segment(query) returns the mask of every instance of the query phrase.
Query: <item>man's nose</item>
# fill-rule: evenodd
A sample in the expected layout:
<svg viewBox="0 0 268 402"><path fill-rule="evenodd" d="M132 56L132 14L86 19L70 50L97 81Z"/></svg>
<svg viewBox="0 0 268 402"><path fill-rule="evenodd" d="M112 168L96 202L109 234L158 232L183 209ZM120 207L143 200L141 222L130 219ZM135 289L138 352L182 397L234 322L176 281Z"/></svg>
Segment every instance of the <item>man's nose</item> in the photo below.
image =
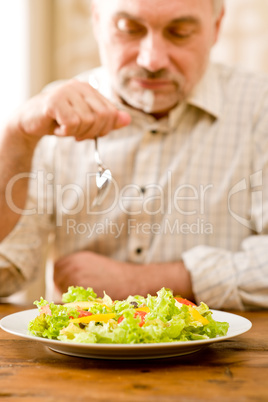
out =
<svg viewBox="0 0 268 402"><path fill-rule="evenodd" d="M147 35L141 40L139 49L139 53L137 59L137 64L142 67L148 70L148 71L155 72L159 70L167 68L169 60L167 49L167 44L165 40L161 35L162 34L157 34L147 33Z"/></svg>

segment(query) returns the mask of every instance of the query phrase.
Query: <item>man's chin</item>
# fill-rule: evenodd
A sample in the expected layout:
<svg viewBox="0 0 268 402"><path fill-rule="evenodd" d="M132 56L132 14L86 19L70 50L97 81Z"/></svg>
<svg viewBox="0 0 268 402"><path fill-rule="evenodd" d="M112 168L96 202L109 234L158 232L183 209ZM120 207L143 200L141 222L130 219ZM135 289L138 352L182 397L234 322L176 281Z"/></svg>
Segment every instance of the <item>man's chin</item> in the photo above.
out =
<svg viewBox="0 0 268 402"><path fill-rule="evenodd" d="M154 117L159 118L163 117L169 114L169 112L177 106L178 102L176 103L165 106L167 107L163 107L163 105L157 107L157 104L155 107L151 108L142 106L136 107L136 109L140 110L147 114L153 115Z"/></svg>
<svg viewBox="0 0 268 402"><path fill-rule="evenodd" d="M144 102L144 98L142 101L137 100L136 102L133 98L123 98L121 97L122 102L126 105L136 110L142 111L143 112L147 114L156 115L166 115L175 107L176 107L179 102L178 100L177 100L172 103L170 103L156 102L152 104L150 104L149 100L148 102Z"/></svg>

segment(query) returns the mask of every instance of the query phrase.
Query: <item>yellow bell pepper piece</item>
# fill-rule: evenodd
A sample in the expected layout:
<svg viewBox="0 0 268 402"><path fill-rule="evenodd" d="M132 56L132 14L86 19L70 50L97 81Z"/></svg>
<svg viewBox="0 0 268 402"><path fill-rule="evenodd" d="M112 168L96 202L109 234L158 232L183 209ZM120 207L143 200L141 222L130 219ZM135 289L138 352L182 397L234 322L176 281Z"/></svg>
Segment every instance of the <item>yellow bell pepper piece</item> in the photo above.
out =
<svg viewBox="0 0 268 402"><path fill-rule="evenodd" d="M143 306L145 307L136 308L135 311L142 311L148 313L150 312L149 308L147 306Z"/></svg>
<svg viewBox="0 0 268 402"><path fill-rule="evenodd" d="M69 320L73 323L88 323L92 321L99 322L104 322L106 323L111 319L115 318L116 314L112 313L109 313L105 314L96 314L82 317Z"/></svg>
<svg viewBox="0 0 268 402"><path fill-rule="evenodd" d="M111 311L111 308L105 304L101 304L108 310L106 311Z"/></svg>
<svg viewBox="0 0 268 402"><path fill-rule="evenodd" d="M66 303L63 305L66 307L71 307L73 308L85 310L91 308L93 305L94 307L94 302L90 301L80 301L76 302Z"/></svg>
<svg viewBox="0 0 268 402"><path fill-rule="evenodd" d="M209 321L204 317L194 308L190 306L189 307L189 311L191 315L194 320L199 322L203 324L204 325L210 324L209 323Z"/></svg>
<svg viewBox="0 0 268 402"><path fill-rule="evenodd" d="M73 302L64 304L65 307L69 307L76 308L77 310L81 309L82 310L88 310L95 305L96 305L96 302L90 301L89 302L85 301L82 301L78 302ZM99 304L107 309L107 311L111 311L111 308L103 303L99 303Z"/></svg>

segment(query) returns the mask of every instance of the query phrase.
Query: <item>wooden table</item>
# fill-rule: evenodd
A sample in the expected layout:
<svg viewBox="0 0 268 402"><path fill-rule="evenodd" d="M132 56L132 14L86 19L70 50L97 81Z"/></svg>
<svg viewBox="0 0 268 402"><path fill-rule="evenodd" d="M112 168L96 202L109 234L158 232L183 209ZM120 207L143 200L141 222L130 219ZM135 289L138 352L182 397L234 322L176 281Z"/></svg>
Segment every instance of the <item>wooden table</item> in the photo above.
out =
<svg viewBox="0 0 268 402"><path fill-rule="evenodd" d="M71 357L53 352L41 343L17 337L0 330L0 401L23 401L27 402L50 401L91 401L115 402L128 401L138 402L209 401L268 401L268 311L238 313L252 321L253 327L249 332L232 339L214 344L196 353L190 355L167 359L136 361L119 361L99 360ZM0 319L4 316L30 307L0 304Z"/></svg>

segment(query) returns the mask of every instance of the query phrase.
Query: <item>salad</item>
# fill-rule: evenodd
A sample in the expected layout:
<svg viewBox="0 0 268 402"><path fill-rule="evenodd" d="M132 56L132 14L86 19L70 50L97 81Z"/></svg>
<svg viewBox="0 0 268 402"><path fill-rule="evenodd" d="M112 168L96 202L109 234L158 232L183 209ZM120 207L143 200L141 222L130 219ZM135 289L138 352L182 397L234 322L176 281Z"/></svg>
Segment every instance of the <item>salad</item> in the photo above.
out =
<svg viewBox="0 0 268 402"><path fill-rule="evenodd" d="M62 304L50 303L42 298L34 303L39 308L39 315L29 323L28 328L31 335L67 342L82 343L135 344L201 340L226 335L229 327L228 322L219 322L214 320L208 306L202 302L197 306L188 300L178 297L174 297L171 290L163 288L154 296L148 294L146 298L138 295L130 296L124 300L113 300L104 292L104 298L98 298L92 288L75 287L71 286L62 296Z"/></svg>

